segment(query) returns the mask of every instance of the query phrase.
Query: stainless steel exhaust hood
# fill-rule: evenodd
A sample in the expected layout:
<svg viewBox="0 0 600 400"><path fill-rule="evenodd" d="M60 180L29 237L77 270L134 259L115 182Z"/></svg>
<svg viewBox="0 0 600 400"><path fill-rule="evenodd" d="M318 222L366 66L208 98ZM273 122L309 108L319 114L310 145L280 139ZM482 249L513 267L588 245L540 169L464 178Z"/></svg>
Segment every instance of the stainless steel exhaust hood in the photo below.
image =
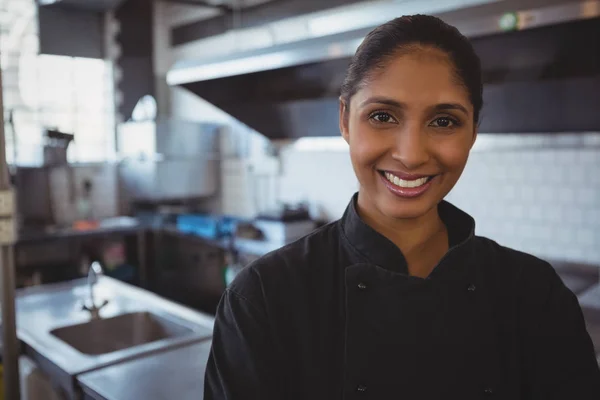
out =
<svg viewBox="0 0 600 400"><path fill-rule="evenodd" d="M420 1L380 1L351 6L344 10L304 17L301 26L308 27L304 36L296 35L300 40L206 60L183 61L176 64L168 74L168 83L188 89L271 139L339 135L337 120L339 89L350 59L367 32L394 15L427 13L439 15L471 38L482 60L486 85L481 131L492 133L590 131L600 129L600 27L600 0L582 1L523 0L515 2L486 0ZM523 5L537 6L541 3L555 5L523 9ZM289 23L298 29L297 20Z"/></svg>

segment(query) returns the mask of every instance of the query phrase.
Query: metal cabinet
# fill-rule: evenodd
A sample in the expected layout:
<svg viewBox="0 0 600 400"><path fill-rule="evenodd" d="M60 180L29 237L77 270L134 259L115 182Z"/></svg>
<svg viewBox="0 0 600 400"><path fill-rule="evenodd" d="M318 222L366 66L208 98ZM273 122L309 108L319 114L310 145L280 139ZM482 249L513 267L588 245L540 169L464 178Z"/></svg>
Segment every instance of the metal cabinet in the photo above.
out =
<svg viewBox="0 0 600 400"><path fill-rule="evenodd" d="M157 231L153 233L152 245L154 249L154 274L153 290L161 295L173 300L209 313L214 313L218 300L225 289L224 278L224 249L200 238L167 231Z"/></svg>

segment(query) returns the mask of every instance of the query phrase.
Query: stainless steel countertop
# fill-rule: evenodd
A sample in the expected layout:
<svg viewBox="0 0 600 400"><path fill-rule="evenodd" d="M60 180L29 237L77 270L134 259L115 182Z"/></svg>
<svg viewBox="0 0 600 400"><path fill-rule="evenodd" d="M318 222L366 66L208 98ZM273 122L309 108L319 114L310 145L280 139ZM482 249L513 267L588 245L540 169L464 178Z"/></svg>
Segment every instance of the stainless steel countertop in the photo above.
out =
<svg viewBox="0 0 600 400"><path fill-rule="evenodd" d="M38 230L26 230L18 233L17 244L24 244L57 239L62 239L108 235L115 234L131 234L136 233L144 228L135 218L127 217L115 217L102 220L97 228L86 230L78 230L69 228Z"/></svg>
<svg viewBox="0 0 600 400"><path fill-rule="evenodd" d="M272 242L263 240L259 240L240 238L239 237L234 239L234 248L240 252L257 256L261 256L278 249L289 243ZM156 232L160 232L178 237L185 238L198 241L198 242L227 250L230 248L230 239L226 238L218 239L210 239L197 235L183 232L174 226L164 226L155 230Z"/></svg>
<svg viewBox="0 0 600 400"><path fill-rule="evenodd" d="M105 318L132 312L147 311L191 328L192 332L184 336L157 341L116 352L98 355L87 355L79 352L50 333L53 329L86 322L90 319L89 313L81 310L82 301L87 298L89 291L85 278L53 285L47 285L18 290L16 301L17 333L19 339L54 364L65 373L74 375L137 357L145 353L160 351L165 348L194 343L211 337L214 320L212 316L198 312L167 300L147 291L105 276L99 279L95 289L97 301L109 300L109 304L101 310L100 317Z"/></svg>
<svg viewBox="0 0 600 400"><path fill-rule="evenodd" d="M80 375L78 381L86 393L94 398L101 400L131 400L135 399L146 400L197 400L203 398L205 365L209 356L211 340L185 346L148 356Z"/></svg>

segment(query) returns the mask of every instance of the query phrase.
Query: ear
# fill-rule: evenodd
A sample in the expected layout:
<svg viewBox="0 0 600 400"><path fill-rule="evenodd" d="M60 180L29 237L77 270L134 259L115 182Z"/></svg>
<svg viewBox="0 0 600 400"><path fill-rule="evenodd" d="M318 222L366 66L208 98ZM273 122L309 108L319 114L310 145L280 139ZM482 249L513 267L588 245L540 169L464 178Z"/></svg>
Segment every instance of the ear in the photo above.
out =
<svg viewBox="0 0 600 400"><path fill-rule="evenodd" d="M345 141L349 144L349 138L348 121L349 117L348 112L348 107L344 100L340 96L339 103L339 125L341 134Z"/></svg>

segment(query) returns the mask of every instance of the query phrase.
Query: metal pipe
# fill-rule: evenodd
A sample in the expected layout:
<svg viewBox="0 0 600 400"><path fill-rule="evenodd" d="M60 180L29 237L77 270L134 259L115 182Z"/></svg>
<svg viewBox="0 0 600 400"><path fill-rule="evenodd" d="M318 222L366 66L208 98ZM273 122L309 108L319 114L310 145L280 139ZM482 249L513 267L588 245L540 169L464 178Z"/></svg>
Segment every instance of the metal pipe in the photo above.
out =
<svg viewBox="0 0 600 400"><path fill-rule="evenodd" d="M20 400L19 357L19 345L16 333L15 290L15 274L13 253L14 249L13 245L16 238L16 231L14 227L12 204L8 208L4 202L5 207L1 221L3 229L0 239L0 293L3 342L3 365L4 399ZM2 80L2 72L0 67L0 193L3 201L12 201L12 194L5 154L4 115Z"/></svg>

